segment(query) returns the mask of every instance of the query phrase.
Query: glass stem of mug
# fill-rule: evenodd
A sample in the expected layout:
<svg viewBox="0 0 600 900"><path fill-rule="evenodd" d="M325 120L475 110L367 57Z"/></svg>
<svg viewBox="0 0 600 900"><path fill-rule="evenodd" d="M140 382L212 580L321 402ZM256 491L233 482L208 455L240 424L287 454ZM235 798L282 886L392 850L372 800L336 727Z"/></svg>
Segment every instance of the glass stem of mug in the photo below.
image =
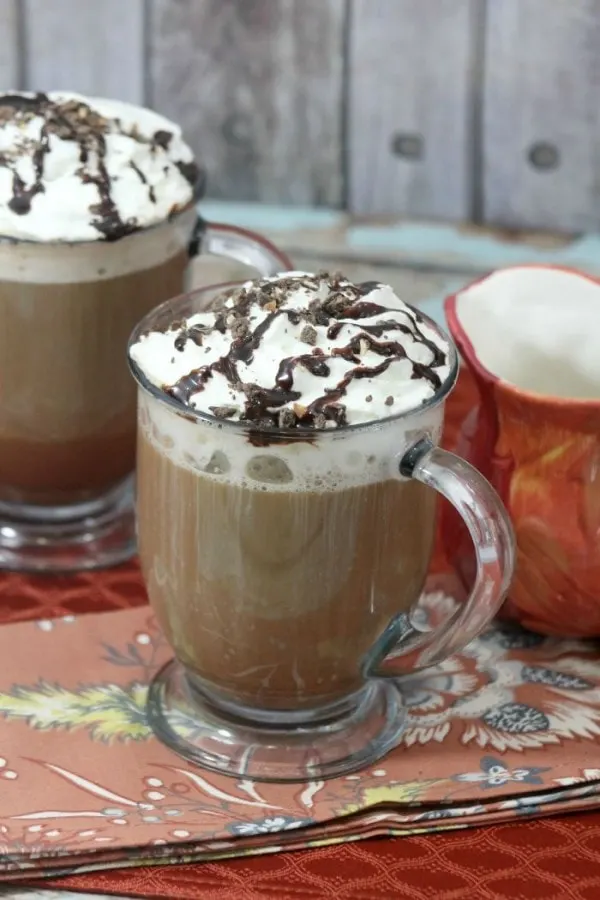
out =
<svg viewBox="0 0 600 900"><path fill-rule="evenodd" d="M432 628L425 630L416 626L418 607L408 615L400 614L393 619L368 655L363 667L368 677L396 677L436 664L466 646L490 621L499 609L509 587L515 564L515 539L508 515L492 486L476 469L459 457L433 445L429 439L423 438L414 444L400 459L399 475L417 480L436 490L454 506L466 525L474 545L477 571L469 599L454 611L451 616Z"/></svg>

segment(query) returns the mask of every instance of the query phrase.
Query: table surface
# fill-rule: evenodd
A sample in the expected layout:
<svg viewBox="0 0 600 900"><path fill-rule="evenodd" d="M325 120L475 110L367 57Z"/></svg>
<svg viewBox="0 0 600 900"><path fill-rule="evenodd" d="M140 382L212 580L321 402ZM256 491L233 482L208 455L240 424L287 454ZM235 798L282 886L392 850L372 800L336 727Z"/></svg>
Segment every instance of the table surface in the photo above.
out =
<svg viewBox="0 0 600 900"><path fill-rule="evenodd" d="M588 237L571 241L552 235L509 235L476 229L402 222L352 222L346 215L312 210L291 210L247 204L213 204L203 205L203 214L209 219L228 222L261 231L289 253L297 269L304 271L341 270L353 281L378 280L389 282L404 300L419 307L439 321L443 321L442 301L446 295L492 268L529 261L556 264L572 265L600 274L600 238ZM221 260L205 258L194 263L192 278L193 285L208 284L239 277L248 277L248 269ZM108 895L4 886L0 888L0 900L81 900L92 897L106 900ZM509 900L521 895L511 893L501 895ZM600 876L600 856L595 873Z"/></svg>

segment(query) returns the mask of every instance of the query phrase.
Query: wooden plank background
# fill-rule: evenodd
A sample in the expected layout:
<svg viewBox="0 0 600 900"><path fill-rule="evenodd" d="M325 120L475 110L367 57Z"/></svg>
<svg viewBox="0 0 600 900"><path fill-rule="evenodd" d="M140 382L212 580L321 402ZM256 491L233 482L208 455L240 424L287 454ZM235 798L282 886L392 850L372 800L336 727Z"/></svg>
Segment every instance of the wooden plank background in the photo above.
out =
<svg viewBox="0 0 600 900"><path fill-rule="evenodd" d="M349 90L348 147L350 208L358 214L402 212L416 217L469 218L471 211L471 178L473 169L470 150L471 106L471 76L475 48L474 35L478 0L354 0L351 20L348 76Z"/></svg>
<svg viewBox="0 0 600 900"><path fill-rule="evenodd" d="M343 41L346 0L223 0L153 0L150 6L149 33L149 98L152 105L180 121L209 169L214 197L339 206L342 201L342 113Z"/></svg>
<svg viewBox="0 0 600 900"><path fill-rule="evenodd" d="M71 89L149 104L178 120L209 171L209 196L220 199L349 209L356 216L398 216L481 222L508 227L560 229L570 232L600 228L600 0L102 0L0 0L0 88Z"/></svg>
<svg viewBox="0 0 600 900"><path fill-rule="evenodd" d="M19 60L20 55L17 0L0 0L0 45L2 49L0 53L0 90L10 90L20 81Z"/></svg>
<svg viewBox="0 0 600 900"><path fill-rule="evenodd" d="M597 228L600 224L600 0L502 0L488 4L486 35L486 64L484 98L485 219L510 226L537 226L577 231Z"/></svg>
<svg viewBox="0 0 600 900"><path fill-rule="evenodd" d="M68 89L91 95L110 96L136 103L144 101L145 46L144 11L144 0L15 0L22 4L24 61L23 70L24 87L31 90Z"/></svg>

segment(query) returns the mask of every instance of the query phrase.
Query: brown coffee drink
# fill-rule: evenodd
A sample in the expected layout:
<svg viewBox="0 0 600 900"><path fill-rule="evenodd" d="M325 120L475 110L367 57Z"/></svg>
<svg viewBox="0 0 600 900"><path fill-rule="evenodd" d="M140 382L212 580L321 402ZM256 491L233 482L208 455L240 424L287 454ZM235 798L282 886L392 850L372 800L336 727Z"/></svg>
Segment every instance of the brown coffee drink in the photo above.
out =
<svg viewBox="0 0 600 900"><path fill-rule="evenodd" d="M218 703L263 710L314 709L350 695L364 684L363 660L394 615L411 608L424 583L434 536L435 494L418 482L399 480L392 466L419 433L439 436L442 408L427 403L449 376L447 349L433 330L388 287L375 283L353 285L340 276L292 274L249 284L216 298L208 293L178 322L151 330L140 334L130 349L133 371L142 387L139 406L138 521L141 563L153 608L191 683Z"/></svg>
<svg viewBox="0 0 600 900"><path fill-rule="evenodd" d="M163 300L183 291L188 244L195 218L193 203L200 175L176 125L152 112L114 101L85 99L73 94L0 94L0 457L0 503L5 511L25 505L62 507L98 499L132 473L135 460L135 395L126 370L125 351L128 336L138 319Z"/></svg>
<svg viewBox="0 0 600 900"><path fill-rule="evenodd" d="M436 496L417 482L384 481L332 491L274 489L260 478L239 487L177 463L159 446L160 436L141 431L138 463L140 551L146 584L158 619L179 660L212 691L243 705L279 709L321 706L359 689L362 682L359 664L396 612L408 611L423 586L432 548Z"/></svg>
<svg viewBox="0 0 600 900"><path fill-rule="evenodd" d="M135 466L135 393L122 353L134 323L167 296L181 292L188 257L180 242L187 230L180 227L179 241L173 241L169 256L156 264L162 234L168 244L170 225L125 240L132 244L146 267L130 271L119 269L123 248L117 243L53 248L45 281L34 281L32 275L44 275L43 248L25 244L20 249L0 244L0 266L4 277L0 281L0 385L10 386L0 399L0 502L60 505L83 502L96 498L128 476ZM9 280L17 253L24 259L24 281ZM78 276L81 280L59 282L61 262L63 277ZM3 256L10 257L3 268Z"/></svg>

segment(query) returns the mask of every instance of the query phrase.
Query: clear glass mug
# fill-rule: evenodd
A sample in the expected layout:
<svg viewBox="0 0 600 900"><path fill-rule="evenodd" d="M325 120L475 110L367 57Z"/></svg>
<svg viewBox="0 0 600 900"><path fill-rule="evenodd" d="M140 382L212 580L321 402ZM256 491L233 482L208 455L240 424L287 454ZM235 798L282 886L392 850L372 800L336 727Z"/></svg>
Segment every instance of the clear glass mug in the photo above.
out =
<svg viewBox="0 0 600 900"><path fill-rule="evenodd" d="M398 742L405 722L398 677L441 661L471 641L492 618L502 602L514 568L513 533L504 508L488 482L467 463L437 446L443 424L444 402L453 387L459 366L452 346L451 374L434 397L418 409L369 424L321 431L255 431L250 424L227 421L187 409L148 382L130 355L129 364L138 386L138 452L137 485L139 555L150 602L176 657L152 681L148 701L148 718L158 738L186 759L231 776L280 781L335 776L372 763ZM434 540L436 491L453 503L470 530L477 560L477 574L469 600L447 620L430 630L419 630L418 600L425 581ZM209 306L225 284L181 296L152 311L133 331L130 347L148 330L160 330ZM440 333L435 323L423 317L430 328Z"/></svg>
<svg viewBox="0 0 600 900"><path fill-rule="evenodd" d="M128 336L140 318L161 302L185 290L189 258L201 252L226 256L254 267L263 276L291 268L288 258L260 236L231 226L207 224L198 217L195 202L171 219L113 242L49 243L0 239L0 568L46 572L96 568L121 562L136 552L132 474L135 466L136 398L124 357Z"/></svg>

